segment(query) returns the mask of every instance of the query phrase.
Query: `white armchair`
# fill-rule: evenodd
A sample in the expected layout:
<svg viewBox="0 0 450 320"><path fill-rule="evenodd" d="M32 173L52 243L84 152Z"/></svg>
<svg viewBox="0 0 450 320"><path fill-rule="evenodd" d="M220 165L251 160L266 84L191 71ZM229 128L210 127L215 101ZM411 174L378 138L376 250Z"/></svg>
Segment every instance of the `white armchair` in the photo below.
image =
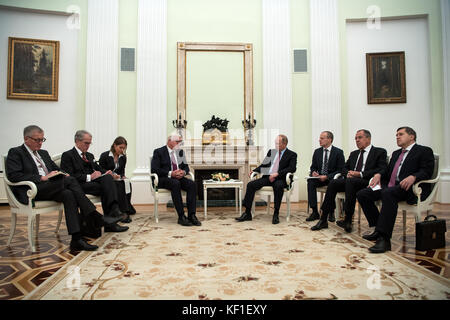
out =
<svg viewBox="0 0 450 320"><path fill-rule="evenodd" d="M63 209L63 204L55 201L35 201L34 199L37 193L37 188L34 182L29 181L25 181L14 183L10 182L6 173L6 156L2 156L3 169L5 167L5 173L4 180L7 197L11 212L11 224L10 235L7 242L7 246L9 247L15 232L17 220L17 214L22 214L28 216L28 239L32 252L36 252L35 241L35 237L37 237L39 232L39 222L40 214L50 213L57 211L59 212L58 220L55 233L58 233L62 219ZM20 203L16 198L11 189L12 186L29 186L30 188L27 192L28 200L29 200L27 205Z"/></svg>
<svg viewBox="0 0 450 320"><path fill-rule="evenodd" d="M101 203L101 197L99 196L94 195L90 194L86 194L86 197L95 205L100 205ZM52 155L52 159L59 168L61 163L61 158L62 154L57 154L53 156Z"/></svg>
<svg viewBox="0 0 450 320"><path fill-rule="evenodd" d="M151 193L154 199L154 215L156 223L159 223L158 206L160 196L171 196L171 190L159 187L158 188L159 180L157 174L151 172L151 170L152 156L149 157L150 161L149 171L150 177L150 187ZM186 176L186 178L191 179L189 180L195 181L195 177L193 172L189 172ZM182 190L182 196L186 196L186 192Z"/></svg>
<svg viewBox="0 0 450 320"><path fill-rule="evenodd" d="M290 218L290 197L294 188L294 182L299 178L292 173L288 172L286 175L286 182L287 186L284 190L284 195L286 195L287 211L286 217L286 221L289 222ZM268 215L270 212L270 207L271 197L273 194L273 188L270 186L263 186L260 190L256 191L255 195L263 196L262 195L268 196L267 208L266 209ZM260 175L256 172L253 172L250 177L251 181L255 180ZM256 214L255 213L255 198L252 204L252 215Z"/></svg>

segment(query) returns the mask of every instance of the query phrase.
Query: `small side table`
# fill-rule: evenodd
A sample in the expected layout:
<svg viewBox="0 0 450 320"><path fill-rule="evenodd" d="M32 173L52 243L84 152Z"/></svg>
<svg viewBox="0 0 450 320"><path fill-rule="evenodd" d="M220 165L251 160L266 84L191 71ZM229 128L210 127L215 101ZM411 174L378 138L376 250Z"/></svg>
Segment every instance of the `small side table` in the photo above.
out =
<svg viewBox="0 0 450 320"><path fill-rule="evenodd" d="M243 182L239 180L218 181L212 180L203 180L204 202L204 214L205 220L207 217L207 189L210 188L235 188L236 207L236 211L238 211L238 202L239 204L239 210L240 216L242 213L242 196Z"/></svg>

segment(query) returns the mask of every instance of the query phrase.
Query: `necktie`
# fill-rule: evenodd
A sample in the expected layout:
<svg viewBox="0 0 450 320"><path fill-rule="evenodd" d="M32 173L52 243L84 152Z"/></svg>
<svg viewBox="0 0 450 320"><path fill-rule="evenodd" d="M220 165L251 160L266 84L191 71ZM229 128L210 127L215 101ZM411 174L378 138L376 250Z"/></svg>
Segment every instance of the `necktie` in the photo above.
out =
<svg viewBox="0 0 450 320"><path fill-rule="evenodd" d="M86 157L85 152L82 152L82 160L86 162L89 162L87 158Z"/></svg>
<svg viewBox="0 0 450 320"><path fill-rule="evenodd" d="M322 168L322 174L326 175L327 173L328 175L328 149L324 149L325 154Z"/></svg>
<svg viewBox="0 0 450 320"><path fill-rule="evenodd" d="M406 150L402 150L402 152L399 156L394 166L394 168L392 172L388 186L389 187L395 186L395 184L398 172L400 165L401 164L404 157L404 154L408 151Z"/></svg>
<svg viewBox="0 0 450 320"><path fill-rule="evenodd" d="M270 174L274 173L278 173L280 159L281 153L282 152L278 152L278 157L277 157L270 173Z"/></svg>
<svg viewBox="0 0 450 320"><path fill-rule="evenodd" d="M174 154L174 151L172 151L171 154L171 159L172 171L174 171L178 169Z"/></svg>
<svg viewBox="0 0 450 320"><path fill-rule="evenodd" d="M362 171L363 163L363 153L366 151L363 149L359 151L361 152L360 153L357 165L355 171L361 172Z"/></svg>
<svg viewBox="0 0 450 320"><path fill-rule="evenodd" d="M43 162L40 158L36 150L34 152L33 150L33 155L34 153L35 157L44 171L46 175L48 174L48 170Z"/></svg>

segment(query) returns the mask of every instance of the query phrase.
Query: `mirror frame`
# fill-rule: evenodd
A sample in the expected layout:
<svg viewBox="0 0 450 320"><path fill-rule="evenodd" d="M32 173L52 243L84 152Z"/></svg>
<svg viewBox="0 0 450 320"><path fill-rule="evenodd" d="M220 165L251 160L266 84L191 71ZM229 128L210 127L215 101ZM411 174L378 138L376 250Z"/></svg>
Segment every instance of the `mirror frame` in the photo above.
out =
<svg viewBox="0 0 450 320"><path fill-rule="evenodd" d="M242 52L244 61L243 65L244 69L244 102L243 119L247 119L249 113L251 118L253 121L253 45L250 43L211 43L189 42L177 42L177 113L176 120L186 120L186 52L191 51L226 52ZM181 113L181 119L179 118Z"/></svg>

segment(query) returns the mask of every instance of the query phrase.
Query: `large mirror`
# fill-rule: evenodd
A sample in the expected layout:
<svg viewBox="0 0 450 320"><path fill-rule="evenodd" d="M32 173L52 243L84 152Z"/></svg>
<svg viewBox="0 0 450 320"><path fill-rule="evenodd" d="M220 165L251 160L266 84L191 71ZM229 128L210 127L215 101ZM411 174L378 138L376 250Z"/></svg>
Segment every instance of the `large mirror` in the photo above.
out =
<svg viewBox="0 0 450 320"><path fill-rule="evenodd" d="M242 129L241 121L249 117L253 120L253 75L252 44L246 43L201 43L179 42L177 46L178 59L177 72L177 120L187 120L189 129L194 129L194 120L206 120L214 114L219 117L231 120L229 128L236 129L238 124ZM200 115L197 119L190 118L190 115ZM234 96L226 96L227 90ZM241 108L241 112L236 112L236 108ZM209 54L214 52L218 54Z"/></svg>

